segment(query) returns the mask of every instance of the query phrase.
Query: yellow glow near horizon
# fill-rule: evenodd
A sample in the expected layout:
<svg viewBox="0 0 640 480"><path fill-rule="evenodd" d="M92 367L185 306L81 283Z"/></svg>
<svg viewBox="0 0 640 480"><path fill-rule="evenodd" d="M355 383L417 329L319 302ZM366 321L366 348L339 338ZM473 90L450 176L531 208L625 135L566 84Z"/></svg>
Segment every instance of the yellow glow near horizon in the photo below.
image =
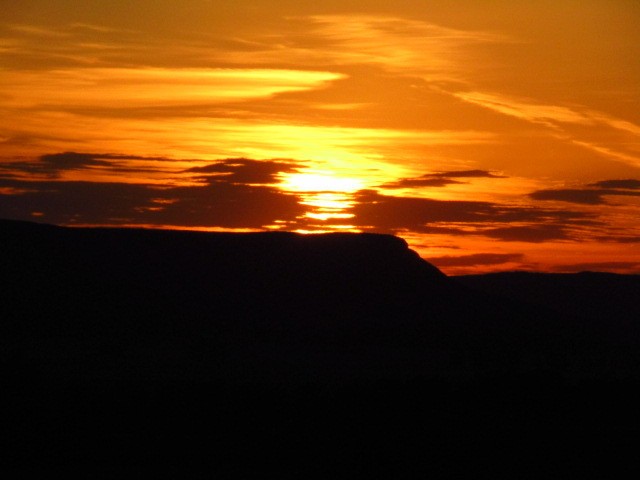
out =
<svg viewBox="0 0 640 480"><path fill-rule="evenodd" d="M344 213L334 213L328 212L324 213L320 213L306 212L305 217L317 220L321 220L324 221L334 219L341 219L354 218L355 216L354 214Z"/></svg>
<svg viewBox="0 0 640 480"><path fill-rule="evenodd" d="M327 228L323 229L322 228L312 229L297 229L293 232L307 235L341 232L358 233L362 231L360 228L354 225L332 225L331 228Z"/></svg>
<svg viewBox="0 0 640 480"><path fill-rule="evenodd" d="M286 174L282 176L283 180L279 187L283 190L297 193L300 199L300 204L305 205L311 208L304 216L310 219L324 221L353 218L354 214L349 212L353 205L353 200L351 194L363 188L364 184L362 179L342 177L330 172L319 172L311 171L302 173ZM330 229L344 229L344 226L336 226L332 225Z"/></svg>
<svg viewBox="0 0 640 480"><path fill-rule="evenodd" d="M352 202L348 193L336 192L319 192L321 193L312 192L312 194L302 196L301 204L308 205L316 208L319 210L325 210L327 211L339 209L344 209L346 205L351 206Z"/></svg>

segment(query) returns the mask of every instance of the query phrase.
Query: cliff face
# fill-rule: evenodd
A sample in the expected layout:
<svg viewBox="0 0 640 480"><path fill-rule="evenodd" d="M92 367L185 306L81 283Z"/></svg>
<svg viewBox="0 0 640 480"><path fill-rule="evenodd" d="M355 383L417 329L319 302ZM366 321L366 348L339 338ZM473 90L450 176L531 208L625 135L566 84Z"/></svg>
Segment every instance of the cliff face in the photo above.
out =
<svg viewBox="0 0 640 480"><path fill-rule="evenodd" d="M424 287L447 288L448 280L443 274L412 252L403 240L391 236L339 234L305 236L288 233L261 233L243 234L113 229L70 229L5 221L0 234L2 249L2 275L13 292L5 291L6 308L13 308L12 315L43 318L35 310L57 322L73 322L83 315L97 315L112 323L165 320L173 316L178 329L198 319L211 325L229 321L292 320L325 319L356 315L366 322L367 315L380 316L379 308L387 314L421 291L428 292Z"/></svg>

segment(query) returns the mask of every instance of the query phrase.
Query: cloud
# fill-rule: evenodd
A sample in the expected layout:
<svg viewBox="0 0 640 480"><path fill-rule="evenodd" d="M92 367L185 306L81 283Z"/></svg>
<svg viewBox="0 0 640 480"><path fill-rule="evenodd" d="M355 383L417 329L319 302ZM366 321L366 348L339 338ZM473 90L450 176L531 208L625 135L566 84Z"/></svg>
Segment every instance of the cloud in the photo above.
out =
<svg viewBox="0 0 640 480"><path fill-rule="evenodd" d="M17 177L26 175L32 179L42 176L53 178L59 178L63 172L100 169L114 173L119 172L123 173L142 172L152 173L161 170L157 167L143 167L139 165L148 162L169 162L173 160L163 157L111 154L68 152L41 155L36 160L12 161L0 163L0 177Z"/></svg>
<svg viewBox="0 0 640 480"><path fill-rule="evenodd" d="M134 106L158 106L207 104L267 97L279 93L312 89L321 87L332 81L343 78L342 74L319 71L276 69L236 68L161 68L157 67L119 68L78 68L49 70L44 82L42 72L12 70L1 77L0 82L4 97L3 106L17 108L50 107L100 107L111 108L118 106L130 108Z"/></svg>
<svg viewBox="0 0 640 480"><path fill-rule="evenodd" d="M581 240L585 227L597 225L601 232L603 224L597 222L595 213L478 201L443 200L382 194L375 190L362 189L322 196L305 189L286 189L286 178L305 178L307 164L292 160L256 160L242 157L225 159L176 171L174 175L181 180L172 182L127 184L119 181L75 181L61 174L71 171L86 170L132 170L153 161L151 169L156 168L156 162L172 162L164 157L143 157L132 155L65 152L40 156L35 162L14 162L0 180L0 188L3 198L0 216L26 219L37 213L43 221L65 224L130 224L166 226L240 228L262 228L278 223L286 229L321 229L351 226L365 231L463 236L481 236L502 241L539 243L557 240ZM448 181L452 178L501 178L486 170L438 171L424 176L421 180ZM589 189L598 194L606 194L612 189ZM10 176L17 171L25 174L22 178ZM640 192L625 190L636 195Z"/></svg>
<svg viewBox="0 0 640 480"><path fill-rule="evenodd" d="M9 30L30 36L43 37L45 38L50 37L67 37L71 35L67 32L63 31L59 29L48 27L44 27L35 25L23 24L11 24L6 26Z"/></svg>
<svg viewBox="0 0 640 480"><path fill-rule="evenodd" d="M593 124L594 120L586 115L564 106L539 104L530 100L518 99L504 95L472 91L470 92L459 92L454 94L454 96L466 102L475 104L495 111L500 113L527 121L544 125L553 128L557 127L556 122L560 123Z"/></svg>
<svg viewBox="0 0 640 480"><path fill-rule="evenodd" d="M316 15L307 18L315 28L311 31L324 39L333 47L332 54L346 62L363 62L379 63L387 66L431 70L451 65L452 59L447 55L457 46L482 42L495 42L505 38L491 33L456 29L422 21L397 17L365 15Z"/></svg>
<svg viewBox="0 0 640 480"><path fill-rule="evenodd" d="M464 170L460 171L446 171L429 174L434 177L457 178L508 178L505 176L497 175L485 170Z"/></svg>
<svg viewBox="0 0 640 480"><path fill-rule="evenodd" d="M603 192L598 190L580 189L559 189L555 190L543 190L535 191L529 194L529 197L535 200L546 200L559 201L571 203L591 205L599 205L604 204L607 202L602 198Z"/></svg>
<svg viewBox="0 0 640 480"><path fill-rule="evenodd" d="M596 241L597 240L604 242L614 242L624 244L629 244L640 243L640 235L631 235L621 236L617 234L614 236L612 235L596 237Z"/></svg>
<svg viewBox="0 0 640 480"><path fill-rule="evenodd" d="M494 174L485 170L465 170L463 171L446 171L426 174L415 178L404 178L397 181L383 184L382 187L387 188L409 188L432 187L443 187L452 184L457 184L464 183L453 179L456 178L507 178L502 176Z"/></svg>
<svg viewBox="0 0 640 480"><path fill-rule="evenodd" d="M505 241L516 241L536 243L552 240L561 240L576 239L568 231L569 226L580 226L593 223L593 214L589 213L555 209L547 209L523 206L512 206L488 202L466 201L449 201L410 197L400 197L384 195L372 190L367 190L356 193L356 204L353 209L356 223L379 231L398 232L405 230L422 233L484 236Z"/></svg>
<svg viewBox="0 0 640 480"><path fill-rule="evenodd" d="M292 221L304 212L295 197L267 187L253 187L245 185L220 184L216 186L160 188L147 185L115 183L58 181L54 182L39 182L37 186L29 182L13 181L13 188L31 189L26 192L14 195L3 195L0 207L0 217L18 219L28 219L37 213L42 221L59 224L132 225L239 228L260 228L277 220ZM6 179L3 184L10 187Z"/></svg>
<svg viewBox="0 0 640 480"><path fill-rule="evenodd" d="M493 221L496 213L495 206L487 202L459 201L447 201L410 197L402 197L383 195L373 190L364 190L357 193L355 198L357 202L353 210L360 225L370 225L376 228L390 231L404 229L419 231L426 225L433 222L463 222L486 221Z"/></svg>
<svg viewBox="0 0 640 480"><path fill-rule="evenodd" d="M638 136L640 132L640 126L600 112L579 106L574 106L570 108L566 106L543 104L531 99L518 98L501 94L472 91L467 92L458 92L453 95L460 99L492 110L497 112L531 122L541 124L555 129L560 124L573 124L595 126L604 126Z"/></svg>
<svg viewBox="0 0 640 480"><path fill-rule="evenodd" d="M398 188L409 188L432 187L444 187L451 184L458 184L463 183L444 177L434 177L430 175L426 175L416 178L407 178L401 179L395 182L391 182L383 184L382 187L391 189Z"/></svg>
<svg viewBox="0 0 640 480"><path fill-rule="evenodd" d="M486 108L502 114L528 122L542 125L556 131L557 138L565 142L583 147L599 154L635 167L640 166L640 158L635 151L631 150L624 152L625 144L635 144L640 134L640 126L630 122L578 105L570 107L561 105L553 105L541 103L531 99L525 99L501 94L472 91L452 93L452 95L466 102ZM601 136L603 130L608 130L624 137L624 141L617 140L615 149L608 145L603 145L593 141L584 136L584 130L591 130L591 138ZM569 133L577 129L571 130L567 127L580 127L577 133Z"/></svg>
<svg viewBox="0 0 640 480"><path fill-rule="evenodd" d="M617 142L616 150L610 147L597 144L592 141L573 139L569 139L569 142L592 151L593 152L617 161L621 161L629 166L637 168L640 167L640 159L636 152L627 153L619 151L619 147L624 147L625 143L637 142L637 138L632 138L631 141L623 142Z"/></svg>
<svg viewBox="0 0 640 480"><path fill-rule="evenodd" d="M631 262L611 261L609 262L589 262L558 265L553 265L548 268L552 271L562 273L571 273L589 271L616 272L630 274L636 274L640 273L640 262Z"/></svg>
<svg viewBox="0 0 640 480"><path fill-rule="evenodd" d="M215 226L231 228L262 228L277 221L293 223L305 210L296 197L271 187L215 182L217 183L200 187L177 187L164 192L162 196L171 202L158 211L149 211L144 217L158 224L197 226Z"/></svg>
<svg viewBox="0 0 640 480"><path fill-rule="evenodd" d="M194 167L186 170L184 172L204 174L199 178L211 184L222 182L226 182L236 184L272 184L280 182L280 174L298 172L302 165L299 163L291 161L259 161L243 158L232 158L201 167Z"/></svg>
<svg viewBox="0 0 640 480"><path fill-rule="evenodd" d="M211 173L203 177L204 183L200 185L165 185L53 180L24 180L12 178L0 178L0 217L18 219L31 219L36 213L41 221L59 224L138 225L237 228L260 228L278 221L293 223L305 213L305 207L299 204L297 197L265 184L271 183L277 173L295 168L293 162L275 161L253 161L245 159L227 159L199 169L189 169L194 173ZM44 156L46 165L51 163L53 169L81 168L101 163L106 158L132 158L125 155L102 155L66 153Z"/></svg>
<svg viewBox="0 0 640 480"><path fill-rule="evenodd" d="M622 180L606 180L586 185L587 188L569 189L551 189L535 191L529 194L529 197L535 200L547 200L589 205L602 205L609 204L603 196L640 196L640 188L640 181L633 179L624 179Z"/></svg>
<svg viewBox="0 0 640 480"><path fill-rule="evenodd" d="M272 18L281 28L267 32L258 25L236 32L232 22L208 33L187 31L168 37L143 31L129 32L93 24L90 20L68 24L58 23L45 29L63 33L54 43L15 31L9 37L22 35L13 60L0 79L3 106L10 112L0 120L0 136L31 138L30 145L13 147L9 153L17 155L67 150L122 151L181 157L214 158L241 156L256 158L301 158L333 164L360 161L354 170L369 162L391 169L399 165L395 158L424 157L425 151L452 144L462 148L497 140L494 134L461 128L458 122L437 122L434 127L421 122L399 123L387 115L389 98L413 102L416 68L431 72L440 61L459 63L451 52L498 39L494 34L450 28L412 19L375 15L308 16L295 19ZM363 101L372 108L367 114L317 108L323 106L352 104L356 92L367 92ZM460 103L448 96L440 101L447 105ZM405 170L385 178L413 175ZM390 75L388 69L402 71L400 76ZM354 53L358 65L348 64ZM379 179L366 186L380 185Z"/></svg>
<svg viewBox="0 0 640 480"><path fill-rule="evenodd" d="M555 240L564 240L575 239L568 232L565 226L557 224L535 224L524 226L510 226L485 229L477 233L500 240L510 242L514 241L518 242L539 243Z"/></svg>
<svg viewBox="0 0 640 480"><path fill-rule="evenodd" d="M320 64L344 67L365 65L380 68L386 71L417 76L427 76L431 79L459 80L468 73L469 65L464 61L468 49L478 45L505 41L505 36L490 32L458 29L414 19L385 15L371 15L351 13L347 15L314 15L291 17L281 34L257 35L247 40L263 47L252 52L226 50L213 53L214 58L234 63L271 64L285 63L311 66Z"/></svg>
<svg viewBox="0 0 640 480"><path fill-rule="evenodd" d="M640 189L640 180L634 179L622 179L618 180L606 180L587 185L589 186L603 188L609 188L632 189Z"/></svg>
<svg viewBox="0 0 640 480"><path fill-rule="evenodd" d="M93 166L110 166L109 155L101 157L93 154L70 152L56 154L48 154L40 156L40 162L36 168L44 172L50 172L52 173L64 170L72 170L85 168Z"/></svg>
<svg viewBox="0 0 640 480"><path fill-rule="evenodd" d="M425 259L428 261L439 267L464 266L491 265L495 265L521 261L524 257L524 255L520 253L497 254L493 253L480 253L476 254L456 256L452 256L430 257Z"/></svg>
<svg viewBox="0 0 640 480"><path fill-rule="evenodd" d="M505 242L543 243L548 241L567 240L580 240L580 236L572 233L566 226L562 224L560 219L554 219L553 223L545 224L533 222L525 225L509 226L507 222L502 222L497 221L491 226L470 223L463 227L442 227L435 225L428 226L423 229L423 233L439 234L459 236L482 236L499 240ZM570 224L579 225L578 221L568 223Z"/></svg>

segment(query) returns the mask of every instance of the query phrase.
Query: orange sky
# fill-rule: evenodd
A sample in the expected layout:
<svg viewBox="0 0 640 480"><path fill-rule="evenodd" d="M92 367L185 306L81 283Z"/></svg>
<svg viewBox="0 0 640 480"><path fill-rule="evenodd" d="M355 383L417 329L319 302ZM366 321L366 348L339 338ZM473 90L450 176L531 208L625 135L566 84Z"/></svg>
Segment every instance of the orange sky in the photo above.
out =
<svg viewBox="0 0 640 480"><path fill-rule="evenodd" d="M27 0L0 3L0 217L74 225L135 225L223 230L369 231L398 234L425 258L451 274L517 269L552 271L597 270L640 273L640 3L634 0L430 1L426 0L374 1L359 0L295 1L123 1Z"/></svg>

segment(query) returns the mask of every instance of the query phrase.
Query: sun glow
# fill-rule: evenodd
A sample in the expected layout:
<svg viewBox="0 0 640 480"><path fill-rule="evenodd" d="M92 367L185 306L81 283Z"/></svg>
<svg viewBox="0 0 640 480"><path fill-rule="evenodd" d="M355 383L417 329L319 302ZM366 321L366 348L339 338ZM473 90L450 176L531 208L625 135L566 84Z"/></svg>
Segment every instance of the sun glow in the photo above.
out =
<svg viewBox="0 0 640 480"><path fill-rule="evenodd" d="M347 194L335 192L326 192L322 193L316 193L304 196L300 203L306 205L318 208L319 209L328 211L330 210L343 209L347 207L351 207L353 203L349 195Z"/></svg>
<svg viewBox="0 0 640 480"><path fill-rule="evenodd" d="M311 209L305 213L304 218L328 223L321 226L322 230L328 229L333 230L340 228L344 229L345 225L329 225L330 222L338 222L352 218L356 215L348 211L353 207L354 202L352 197L353 193L365 187L362 180L356 178L342 177L326 171L312 171L304 173L285 174L279 188L296 193L300 199L299 203Z"/></svg>
<svg viewBox="0 0 640 480"><path fill-rule="evenodd" d="M325 192L321 193L300 193L301 200L300 204L306 205L314 209L306 213L305 217L313 219L326 221L332 219L342 219L353 218L355 215L347 211L353 207L353 200L350 193L336 192Z"/></svg>
<svg viewBox="0 0 640 480"><path fill-rule="evenodd" d="M285 190L295 192L337 192L352 193L363 188L363 181L355 178L341 177L328 172L310 172L307 173L283 174L283 181L279 186Z"/></svg>

